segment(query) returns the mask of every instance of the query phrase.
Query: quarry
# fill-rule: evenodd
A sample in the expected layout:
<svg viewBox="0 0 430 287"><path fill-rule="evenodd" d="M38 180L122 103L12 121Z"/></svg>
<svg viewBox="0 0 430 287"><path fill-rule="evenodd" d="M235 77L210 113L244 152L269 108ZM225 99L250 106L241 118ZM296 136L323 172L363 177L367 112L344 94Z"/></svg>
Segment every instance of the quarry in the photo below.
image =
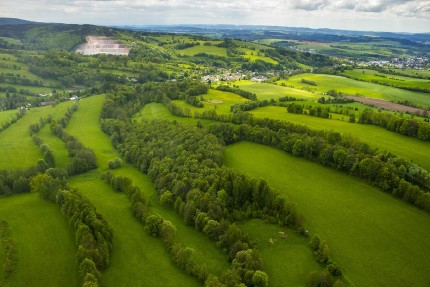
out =
<svg viewBox="0 0 430 287"><path fill-rule="evenodd" d="M82 44L75 52L85 55L107 54L114 55L123 55L127 56L131 48L127 46L122 44L115 40L111 38L103 36L86 36L86 43Z"/></svg>

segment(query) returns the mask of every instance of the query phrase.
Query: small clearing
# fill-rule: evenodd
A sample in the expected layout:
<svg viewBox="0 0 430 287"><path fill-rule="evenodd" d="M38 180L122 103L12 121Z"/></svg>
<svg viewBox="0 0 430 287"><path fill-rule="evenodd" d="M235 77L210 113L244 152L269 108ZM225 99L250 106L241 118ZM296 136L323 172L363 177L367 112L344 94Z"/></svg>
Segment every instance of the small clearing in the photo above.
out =
<svg viewBox="0 0 430 287"><path fill-rule="evenodd" d="M426 110L418 108L408 106L383 100L371 98L357 96L343 95L345 98L354 100L354 101L380 108L387 110L398 112L408 112L416 114L422 114L427 111Z"/></svg>
<svg viewBox="0 0 430 287"><path fill-rule="evenodd" d="M220 100L208 100L207 102L214 104L221 104L224 102Z"/></svg>
<svg viewBox="0 0 430 287"><path fill-rule="evenodd" d="M82 44L75 52L85 55L106 54L115 55L123 55L128 56L131 47L126 46L111 38L103 36L86 36L86 43Z"/></svg>

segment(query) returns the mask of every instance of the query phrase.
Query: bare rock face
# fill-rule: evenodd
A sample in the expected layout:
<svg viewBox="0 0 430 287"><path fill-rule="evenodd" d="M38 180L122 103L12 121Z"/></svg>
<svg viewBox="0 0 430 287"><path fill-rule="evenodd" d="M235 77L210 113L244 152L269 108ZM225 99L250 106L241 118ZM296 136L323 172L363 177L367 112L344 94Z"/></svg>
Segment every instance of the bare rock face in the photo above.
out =
<svg viewBox="0 0 430 287"><path fill-rule="evenodd" d="M100 36L86 36L86 43L82 44L75 52L85 55L106 54L117 55L128 55L131 48L122 44L115 40L108 37Z"/></svg>

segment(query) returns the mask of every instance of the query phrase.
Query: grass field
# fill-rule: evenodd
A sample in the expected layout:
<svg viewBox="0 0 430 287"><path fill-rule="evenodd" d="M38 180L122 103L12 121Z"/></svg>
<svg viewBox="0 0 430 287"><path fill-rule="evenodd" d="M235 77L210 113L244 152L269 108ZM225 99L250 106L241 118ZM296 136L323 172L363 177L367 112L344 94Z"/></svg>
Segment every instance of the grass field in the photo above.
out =
<svg viewBox="0 0 430 287"><path fill-rule="evenodd" d="M288 80L279 81L278 84L286 83L286 85L301 89L306 89L317 92L324 93L332 89L347 94L354 95L358 94L366 97L392 101L402 101L407 100L412 103L425 106L430 106L430 94L414 92L400 89L377 84L353 80L348 78L338 76L319 74L301 74L292 77ZM300 82L303 79L315 82L317 86L308 85Z"/></svg>
<svg viewBox="0 0 430 287"><path fill-rule="evenodd" d="M294 286L303 286L311 272L321 270L321 265L317 263L308 245L308 239L297 235L294 231L282 229L275 225L268 224L261 220L254 219L239 225L243 231L247 232L256 244L258 249L261 253L263 260L264 269L269 277L269 284L271 287ZM279 234L280 230L284 231L287 236L284 240ZM270 238L273 238L273 244L269 242Z"/></svg>
<svg viewBox="0 0 430 287"><path fill-rule="evenodd" d="M113 189L101 180L99 173L94 172L73 178L70 182L72 186L77 188L96 206L97 210L103 214L111 225L114 232L113 248L111 260L111 266L103 273L102 286L198 286L198 281L187 275L174 266L170 259L166 249L162 241L149 235L144 231L143 227L134 217L131 211L129 200L125 194L114 192Z"/></svg>
<svg viewBox="0 0 430 287"><path fill-rule="evenodd" d="M115 171L114 173L129 177L140 187L150 201L151 210L161 215L175 224L178 230L178 237L182 243L194 249L196 260L201 263L206 262L209 270L218 273L226 268L228 262L226 257L217 246L202 234L196 231L191 227L185 226L181 219L173 212L161 207L158 202L158 198L155 190L148 177L130 166L126 165L124 167ZM75 135L85 145L93 149L100 163L106 162L110 159L119 157L119 154L115 151L111 145L109 137L100 130L99 123L99 111L104 99L104 96L95 96L80 102L80 107L68 125L68 131ZM99 172L93 172L92 174L80 176L73 181L75 185L90 192L99 185L104 187L102 190L104 198L103 200L97 198L91 194L88 195L96 205L105 210L106 214L110 213L111 204L115 202L115 197L124 196L112 191L110 187L98 180ZM126 267L112 266L110 272L118 275L124 272ZM113 229L116 235L123 237L123 227L119 227ZM118 258L119 262L127 260L127 256L132 256L132 254L128 253ZM124 235L123 242L127 242L126 237L131 235L134 232L130 231L130 235ZM129 204L128 206L127 216L132 216ZM154 258L150 259L156 263L158 256L154 254ZM136 220L132 218L136 223L143 230L143 226ZM120 211L116 211L116 216L121 216ZM91 111L83 109L83 106L91 110ZM136 286L132 284L130 284L122 286ZM102 165L101 170L106 169ZM103 197L99 193L97 197ZM165 270L168 274L171 271ZM106 206L102 205L106 202ZM119 270L112 270L120 268Z"/></svg>
<svg viewBox="0 0 430 287"><path fill-rule="evenodd" d="M226 165L253 176L265 178L271 186L297 203L299 211L303 213L306 219L306 227L313 233L328 241L333 259L339 263L348 281L354 286L427 286L430 281L430 262L426 250L430 250L430 215L375 188L359 180L303 159L290 156L280 151L265 146L244 142L227 147L225 154Z"/></svg>
<svg viewBox="0 0 430 287"><path fill-rule="evenodd" d="M206 110L215 110L219 114L230 114L230 107L235 104L241 104L250 100L248 100L236 94L217 90L209 89L208 93L201 96L204 100L203 99L204 108L197 108L189 104L188 104L181 100L174 100L173 102L177 105L184 109L189 109L192 115L196 112L201 113Z"/></svg>
<svg viewBox="0 0 430 287"><path fill-rule="evenodd" d="M182 55L193 56L200 53L205 53L211 55L219 56L223 57L227 57L227 49L222 47L198 45L193 47L188 48L181 50L177 52Z"/></svg>
<svg viewBox="0 0 430 287"><path fill-rule="evenodd" d="M356 78L368 82L375 81L389 85L401 88L413 88L418 87L416 88L426 89L430 90L430 80L420 79L409 77L400 76L383 73L374 70L364 69L355 69L353 70L348 70L342 73L349 77Z"/></svg>
<svg viewBox="0 0 430 287"><path fill-rule="evenodd" d="M72 135L76 136L84 145L94 149L95 155L96 153L98 167L103 170L107 169L107 165L109 160L117 158L118 154L112 148L109 137L100 130L99 122L100 118L100 113L105 97L104 95L97 95L80 100L78 111L74 114L67 127L66 131Z"/></svg>
<svg viewBox="0 0 430 287"><path fill-rule="evenodd" d="M29 134L28 128L31 124L39 122L40 118L48 116L48 114L53 114L54 118L62 117L67 109L72 103L70 102L65 102L53 107L50 106L38 108L34 108L28 111L26 115L14 124L5 130L0 135L0 169L13 169L26 168L36 164L38 160L42 158L42 155L39 151L39 149L32 139Z"/></svg>
<svg viewBox="0 0 430 287"><path fill-rule="evenodd" d="M403 68L405 69L392 69L394 72L403 74L411 77L420 76L426 77L430 78L430 71L428 70L420 70L408 68Z"/></svg>
<svg viewBox="0 0 430 287"><path fill-rule="evenodd" d="M236 81L234 84L239 86L242 89L256 94L258 100L263 100L278 99L281 97L287 96L299 98L310 99L316 99L322 96L321 95L297 89L286 87L265 83L260 83L248 81Z"/></svg>
<svg viewBox="0 0 430 287"><path fill-rule="evenodd" d="M180 123L183 124L196 126L199 120L203 126L207 126L216 122L210 120L176 116L170 113L170 112L163 104L157 103L151 103L146 105L145 105L143 109L132 118L135 120L151 120L155 119L164 120L174 121L175 120Z"/></svg>
<svg viewBox="0 0 430 287"><path fill-rule="evenodd" d="M55 159L56 167L65 168L67 164L71 161L71 157L68 156L68 152L64 143L61 139L51 133L50 127L49 124L43 128L39 131L38 136L42 139L44 143L48 145L52 151L53 155Z"/></svg>
<svg viewBox="0 0 430 287"><path fill-rule="evenodd" d="M285 108L281 107L268 106L251 111L253 115L259 118L268 118L291 122L297 124L302 124L314 129L333 130L345 134L350 134L361 139L362 141L367 143L371 146L376 147L382 150L386 150L406 159L419 164L430 171L430 143L388 131L380 127L371 125L353 124L344 121L329 119L324 119L305 115L288 113Z"/></svg>
<svg viewBox="0 0 430 287"><path fill-rule="evenodd" d="M6 111L1 111L0 114L0 125L4 124L2 123L11 122L9 121L13 118L15 118L15 116L18 112L18 110L8 110Z"/></svg>
<svg viewBox="0 0 430 287"><path fill-rule="evenodd" d="M76 260L77 247L74 240L74 233L70 224L57 205L40 198L39 194L24 194L7 197L0 197L0 220L5 220L9 223L12 233L12 237L15 243L17 263L15 271L10 279L3 286L2 283L3 278L0 279L0 285L4 287L13 287L32 286L36 287L57 286L74 287L78 286L78 268Z"/></svg>
<svg viewBox="0 0 430 287"><path fill-rule="evenodd" d="M229 267L228 260L226 254L212 241L192 227L185 225L182 219L172 210L161 206L154 186L148 176L144 175L134 168L130 167L125 167L114 171L116 175L126 176L132 179L134 185L138 186L144 192L145 196L149 203L151 211L160 215L165 219L170 221L177 227L177 237L180 242L186 246L194 249L193 258L198 264L207 264L208 270L214 274L218 275Z"/></svg>
<svg viewBox="0 0 430 287"><path fill-rule="evenodd" d="M25 90L29 91L33 93L40 94L38 93L48 94L52 92L53 88L51 87L43 87L31 86L15 84L5 83L1 83L0 81L0 87L13 87L18 91L16 92L20 93L20 90Z"/></svg>

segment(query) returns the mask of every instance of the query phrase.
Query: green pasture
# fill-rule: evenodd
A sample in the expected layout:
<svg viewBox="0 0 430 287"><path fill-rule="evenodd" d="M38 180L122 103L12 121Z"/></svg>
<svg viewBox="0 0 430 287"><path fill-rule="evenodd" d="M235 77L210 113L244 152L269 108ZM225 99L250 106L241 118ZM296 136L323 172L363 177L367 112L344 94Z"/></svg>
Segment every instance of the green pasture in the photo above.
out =
<svg viewBox="0 0 430 287"><path fill-rule="evenodd" d="M199 265L206 264L209 272L218 276L229 267L228 259L226 255L216 244L216 243L207 238L204 234L198 231L192 226L185 225L183 221L172 209L166 208L160 205L158 196L154 186L149 177L136 169L131 167L126 167L113 171L115 175L125 176L132 179L134 185L138 186L143 192L147 201L149 202L151 212L158 214L167 220L171 221L177 228L177 238L183 245L193 249L193 258Z"/></svg>
<svg viewBox="0 0 430 287"><path fill-rule="evenodd" d="M2 123L11 122L9 121L13 118L15 118L15 116L18 112L18 110L7 110L5 111L1 111L0 114L0 125L4 124Z"/></svg>
<svg viewBox="0 0 430 287"><path fill-rule="evenodd" d="M249 60L252 61L260 60L273 64L277 64L279 63L275 60L269 57L262 55L258 55L258 52L247 49L239 49L244 52L245 52L245 55L243 55L244 58Z"/></svg>
<svg viewBox="0 0 430 287"><path fill-rule="evenodd" d="M400 88L417 88L426 89L430 90L430 80L413 78L412 77L408 77L393 75L378 72L378 71L366 69L355 69L353 70L347 70L341 74L343 74L349 77L356 78L368 82L376 81L384 84L389 85Z"/></svg>
<svg viewBox="0 0 430 287"><path fill-rule="evenodd" d="M48 145L52 151L55 161L56 166L61 168L65 168L68 163L70 162L71 158L70 156L69 158L68 152L64 143L62 140L53 134L51 132L49 124L46 125L46 126L39 131L38 136L42 139L44 143Z"/></svg>
<svg viewBox="0 0 430 287"><path fill-rule="evenodd" d="M355 80L339 76L320 74L301 74L292 77L287 80L278 81L278 84L284 84L295 88L307 90L315 92L324 93L333 89L339 92L352 95L361 95L365 97L374 98L391 101L401 101L408 100L408 101L419 105L430 106L430 95L425 93L421 93L404 90L387 86ZM315 82L316 86L301 83L302 79Z"/></svg>
<svg viewBox="0 0 430 287"><path fill-rule="evenodd" d="M12 44L16 45L20 45L21 43L22 42L18 39L11 38L7 37L0 37L0 39L4 40L9 43Z"/></svg>
<svg viewBox="0 0 430 287"><path fill-rule="evenodd" d="M99 121L100 123L100 114L103 103L105 99L105 95L99 95L80 99L78 111L75 112L66 129L67 132L77 137L81 143L93 149L96 155L98 167L103 170L107 168L108 162L109 160L117 158L118 156L117 152L112 149L109 137L101 131Z"/></svg>
<svg viewBox="0 0 430 287"><path fill-rule="evenodd" d="M305 225L311 234L317 233L322 240L327 240L331 251L331 257L339 263L348 282L353 286L427 286L430 281L430 262L427 251L430 247L430 215L360 180L309 161L291 156L281 151L261 145L244 142L227 147L225 153L225 162L227 166L256 177L261 177L267 180L270 186L286 196L297 205L299 211L304 214L306 221Z"/></svg>
<svg viewBox="0 0 430 287"><path fill-rule="evenodd" d="M391 70L397 73L403 74L403 75L411 77L421 76L424 77L430 77L430 70L424 70L426 69L420 70L409 68L404 68L402 69L390 69L386 72L391 74Z"/></svg>
<svg viewBox="0 0 430 287"><path fill-rule="evenodd" d="M96 207L98 212L102 213L110 224L113 229L114 234L113 247L110 267L103 273L102 286L199 286L198 281L175 267L171 261L163 242L159 239L155 238L144 231L143 225L138 222L134 217L131 210L130 202L125 194L116 192L106 183L101 180L99 173L94 172L72 178L70 181L71 185L76 188L86 196Z"/></svg>
<svg viewBox="0 0 430 287"><path fill-rule="evenodd" d="M193 56L200 53L205 53L211 55L226 57L227 57L227 49L223 47L211 46L198 45L193 47L187 48L182 50L178 50L178 53L182 55Z"/></svg>
<svg viewBox="0 0 430 287"><path fill-rule="evenodd" d="M284 41L283 39L276 39L272 38L268 38L266 39L260 39L255 41L255 42L265 45L270 45L274 43Z"/></svg>
<svg viewBox="0 0 430 287"><path fill-rule="evenodd" d="M0 134L0 169L13 169L26 168L35 165L39 159L43 158L42 154L41 154L37 145L33 141L29 133L29 127L31 124L38 123L40 119L46 117L50 114L52 114L54 119L57 118L62 117L72 102L64 102L54 107L50 106L35 108L26 111L26 115L1 133Z"/></svg>
<svg viewBox="0 0 430 287"><path fill-rule="evenodd" d="M310 99L316 99L322 96L321 95L298 89L271 84L254 82L247 80L243 80L237 81L234 84L239 86L242 89L256 94L258 100L263 100L278 99L281 97L287 96L299 98Z"/></svg>
<svg viewBox="0 0 430 287"><path fill-rule="evenodd" d="M182 124L184 124L196 126L199 120L203 126L207 126L211 124L216 123L214 121L205 119L199 119L187 117L182 117L176 116L170 113L170 112L163 104L159 103L151 103L144 106L141 111L134 116L133 119L138 121L143 120L152 120L156 119L163 120L176 121Z"/></svg>
<svg viewBox="0 0 430 287"><path fill-rule="evenodd" d="M46 109L30 109L25 116L5 130L0 135L0 169L13 169L26 168L35 165L39 159L43 158L42 154L39 152L39 148L33 141L29 134L28 127L32 124L38 122L40 118L45 116Z"/></svg>
<svg viewBox="0 0 430 287"><path fill-rule="evenodd" d="M0 61L15 62L17 61L17 56L7 53L4 53L0 52ZM5 49L4 51L6 51Z"/></svg>
<svg viewBox="0 0 430 287"><path fill-rule="evenodd" d="M151 209L165 218L173 222L178 227L178 237L182 243L194 249L196 258L201 262L206 262L209 270L213 270L217 273L226 268L227 259L212 241L208 239L202 234L197 232L191 227L185 226L181 219L173 212L160 207L156 192L148 177L131 167L127 165L114 173L129 177L145 192L147 198L151 198ZM68 126L68 131L74 135L85 145L93 149L98 159L99 163L107 163L108 159L119 158L118 154L111 145L109 137L102 132L99 125L99 116L101 105L104 100L104 96L98 95L81 101L79 109L73 117ZM105 186L102 191L106 198L98 200L100 208L106 208L106 217L110 207L108 197L110 197L112 202L116 202L113 199L122 195L111 192L111 188L97 179L98 173L94 172L89 174L78 177L77 181L81 183L80 187L90 191L98 185ZM129 204L127 206L129 209L127 215L132 216ZM123 271L111 271L112 273L121 274ZM134 219L139 226L143 229L143 226ZM127 260L125 256L117 260ZM86 107L92 111L86 110L82 107ZM120 267L112 267L109 269L116 269ZM87 194L90 199L92 194ZM92 188L86 186L92 184ZM109 204L103 207L103 203ZM98 207L93 197L94 203ZM125 238L123 242L128 242ZM124 285L127 286L135 286L133 285ZM97 197L101 197L100 193Z"/></svg>
<svg viewBox="0 0 430 287"><path fill-rule="evenodd" d="M253 219L239 225L242 230L249 234L249 235L256 244L262 256L264 269L269 277L269 285L273 287L294 286L303 286L311 272L322 270L322 266L318 264L308 245L308 239L298 235L293 231L288 229L286 230L274 225L265 223L263 220ZM279 232L284 232L286 238L283 238Z"/></svg>
<svg viewBox="0 0 430 287"><path fill-rule="evenodd" d="M0 82L0 87L14 87L17 91L17 93L20 93L21 90L29 91L33 93L40 94L38 93L48 94L52 92L53 88L51 87L45 87L31 86L15 84Z"/></svg>
<svg viewBox="0 0 430 287"><path fill-rule="evenodd" d="M426 142L410 137L388 131L380 127L372 125L367 125L331 119L326 119L299 114L288 113L284 107L267 106L253 110L251 113L258 118L267 118L291 122L297 124L302 124L314 129L325 130L333 130L341 133L345 135L349 134L358 138L369 145L380 149L385 150L418 164L430 171L430 143Z"/></svg>
<svg viewBox="0 0 430 287"><path fill-rule="evenodd" d="M250 100L248 100L236 94L212 89L209 89L208 93L200 96L199 97L203 98L202 103L203 101L204 107L202 108L198 108L186 103L181 100L174 100L173 102L177 105L184 109L189 109L192 115L196 112L201 113L206 110L214 110L220 114L230 114L230 107L235 104L241 104Z"/></svg>
<svg viewBox="0 0 430 287"><path fill-rule="evenodd" d="M78 268L76 258L77 247L74 239L75 236L70 223L62 213L58 205L47 201L40 198L39 194L21 194L7 197L0 197L0 220L6 220L10 226L16 250L16 267L12 276L5 282L0 277L0 285L4 287L13 287L32 286L36 287L57 286L74 287L78 286ZM0 262L2 268L3 262Z"/></svg>

